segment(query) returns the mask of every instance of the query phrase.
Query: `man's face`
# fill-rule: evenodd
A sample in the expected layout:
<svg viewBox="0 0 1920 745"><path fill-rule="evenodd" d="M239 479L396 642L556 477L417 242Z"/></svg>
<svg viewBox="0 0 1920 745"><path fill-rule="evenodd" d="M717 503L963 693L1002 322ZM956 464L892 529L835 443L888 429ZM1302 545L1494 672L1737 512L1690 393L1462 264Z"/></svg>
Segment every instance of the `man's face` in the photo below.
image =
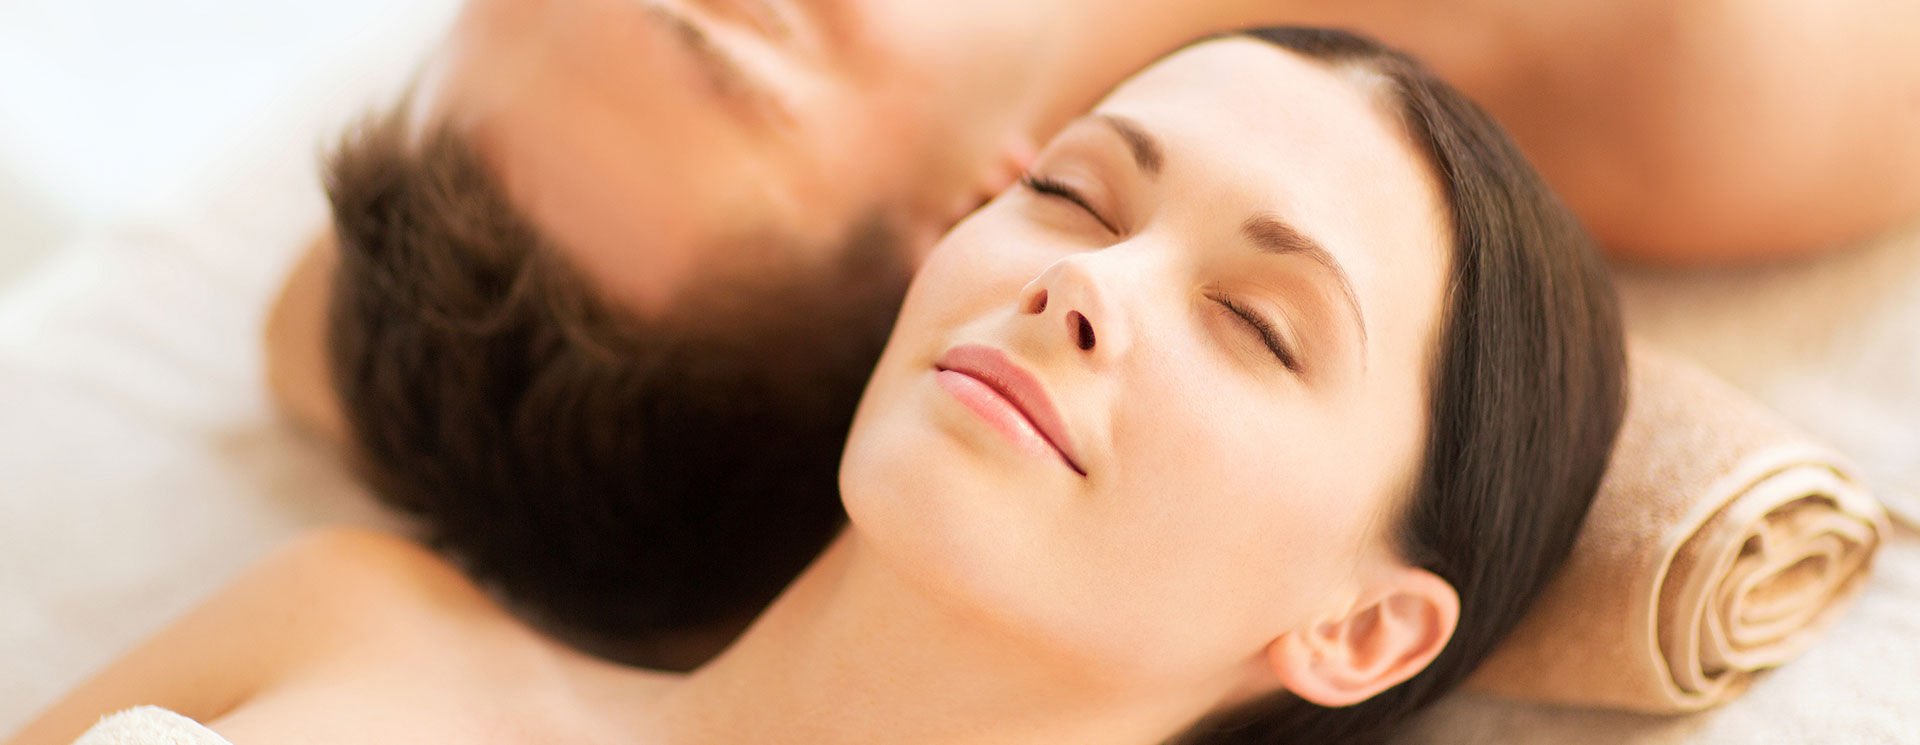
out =
<svg viewBox="0 0 1920 745"><path fill-rule="evenodd" d="M901 225L914 258L945 227L1018 175L1017 149L1008 142L1017 107L1008 101L1033 53L1009 18L1022 11L972 6L952 10L879 0L473 0L423 81L419 104L427 117L467 133L515 203L568 259L615 300L643 314L659 312L698 274L821 263L856 222L879 216ZM981 49L980 39L995 39L1007 49Z"/></svg>

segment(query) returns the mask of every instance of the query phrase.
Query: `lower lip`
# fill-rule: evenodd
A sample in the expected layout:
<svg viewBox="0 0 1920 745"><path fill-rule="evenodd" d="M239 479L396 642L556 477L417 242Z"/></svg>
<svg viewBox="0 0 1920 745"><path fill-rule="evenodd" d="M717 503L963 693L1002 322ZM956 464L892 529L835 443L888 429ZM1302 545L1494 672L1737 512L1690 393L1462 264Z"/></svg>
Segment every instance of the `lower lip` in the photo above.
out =
<svg viewBox="0 0 1920 745"><path fill-rule="evenodd" d="M938 370L935 377L941 387L981 418L1018 448L1034 455L1065 463L1065 456L1046 439L1014 404L995 390L974 377L950 370Z"/></svg>

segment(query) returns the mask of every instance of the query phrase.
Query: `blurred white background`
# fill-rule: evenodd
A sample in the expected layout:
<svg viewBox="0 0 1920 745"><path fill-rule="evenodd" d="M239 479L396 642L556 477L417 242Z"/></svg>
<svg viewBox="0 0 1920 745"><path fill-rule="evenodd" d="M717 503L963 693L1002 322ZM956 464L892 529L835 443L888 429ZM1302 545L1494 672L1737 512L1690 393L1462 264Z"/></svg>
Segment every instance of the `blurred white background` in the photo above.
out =
<svg viewBox="0 0 1920 745"><path fill-rule="evenodd" d="M425 16L449 16L452 0L331 0L323 3L282 0L0 0L0 290L11 284L22 272L90 229L130 216L163 211L196 193L196 185L223 163L222 155L270 134L275 112L316 93L311 86L330 80L323 72L355 60L393 28L419 29Z"/></svg>
<svg viewBox="0 0 1920 745"><path fill-rule="evenodd" d="M265 399L259 342L261 317L289 263L327 218L316 167L323 146L370 107L388 104L445 28L460 0L0 0L0 737L292 535L321 523L383 524L384 520L337 458L280 421Z"/></svg>

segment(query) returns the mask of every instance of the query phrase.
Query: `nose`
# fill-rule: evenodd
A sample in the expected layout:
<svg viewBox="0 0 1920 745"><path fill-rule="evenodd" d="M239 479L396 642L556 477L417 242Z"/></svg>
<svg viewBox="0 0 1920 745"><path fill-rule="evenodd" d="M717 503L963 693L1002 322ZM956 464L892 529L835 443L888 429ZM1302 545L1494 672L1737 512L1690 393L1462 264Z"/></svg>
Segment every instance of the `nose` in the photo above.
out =
<svg viewBox="0 0 1920 745"><path fill-rule="evenodd" d="M1015 184L1027 170L1034 157L1034 148L1023 139L1013 138L1003 143L995 156L973 174L963 190L948 208L944 225L950 227L979 209Z"/></svg>
<svg viewBox="0 0 1920 745"><path fill-rule="evenodd" d="M1014 184L1029 170L1035 157L1035 148L1031 142L1023 136L1011 136L1000 145L995 163L987 170L981 183L985 198L981 202L989 200Z"/></svg>
<svg viewBox="0 0 1920 745"><path fill-rule="evenodd" d="M1092 362L1107 363L1123 355L1130 342L1127 326L1111 301L1112 294L1103 284L1090 262L1088 253L1060 259L1022 289L1020 313L1041 322L1044 337L1060 339Z"/></svg>

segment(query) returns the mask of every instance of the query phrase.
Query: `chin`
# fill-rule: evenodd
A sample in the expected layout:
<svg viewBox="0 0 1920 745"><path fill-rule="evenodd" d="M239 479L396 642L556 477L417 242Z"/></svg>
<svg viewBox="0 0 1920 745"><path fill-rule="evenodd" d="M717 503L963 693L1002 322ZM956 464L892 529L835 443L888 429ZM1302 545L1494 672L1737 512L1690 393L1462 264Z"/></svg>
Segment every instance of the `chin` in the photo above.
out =
<svg viewBox="0 0 1920 745"><path fill-rule="evenodd" d="M850 434L839 474L840 491L852 528L871 544L887 548L888 553L922 556L936 547L955 548L970 541L960 536L981 531L984 524L1006 519L989 517L982 460L924 414L924 407L891 406L884 413L862 410Z"/></svg>
<svg viewBox="0 0 1920 745"><path fill-rule="evenodd" d="M944 395L927 375L924 386L898 386L893 404L884 408L863 406L850 435L838 478L852 533L898 572L947 600L984 609L1018 607L1020 587L1035 580L1035 566L1046 566L1047 529L1060 519L1036 484L1021 484L1022 471L1007 466L1005 453L994 451L968 439L970 433L943 419L934 396Z"/></svg>

